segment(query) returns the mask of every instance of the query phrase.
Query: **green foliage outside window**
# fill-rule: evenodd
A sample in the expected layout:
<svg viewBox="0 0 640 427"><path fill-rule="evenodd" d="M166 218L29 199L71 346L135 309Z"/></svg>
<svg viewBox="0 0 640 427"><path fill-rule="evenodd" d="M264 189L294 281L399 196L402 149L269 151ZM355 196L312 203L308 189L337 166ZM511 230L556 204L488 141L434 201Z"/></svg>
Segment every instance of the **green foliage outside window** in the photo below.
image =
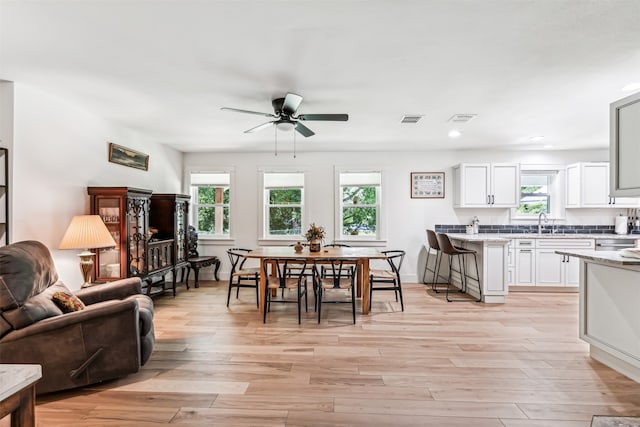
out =
<svg viewBox="0 0 640 427"><path fill-rule="evenodd" d="M521 192L520 203L516 211L518 214L527 215L537 215L541 213L550 213L550 196L547 192L547 185L521 185Z"/></svg>
<svg viewBox="0 0 640 427"><path fill-rule="evenodd" d="M268 235L301 235L302 215L302 189L297 189L273 189L269 190L269 202L268 215L269 219L268 224L269 230Z"/></svg>
<svg viewBox="0 0 640 427"><path fill-rule="evenodd" d="M198 231L206 233L216 233L216 221L222 221L222 234L229 234L229 188L216 187L212 186L197 186L197 215ZM216 203L216 189L223 190L222 197L222 203ZM216 218L216 212L221 213L220 218Z"/></svg>
<svg viewBox="0 0 640 427"><path fill-rule="evenodd" d="M346 235L350 234L355 235L375 236L377 229L377 190L375 186L342 186L342 196L343 210L342 215L342 234Z"/></svg>

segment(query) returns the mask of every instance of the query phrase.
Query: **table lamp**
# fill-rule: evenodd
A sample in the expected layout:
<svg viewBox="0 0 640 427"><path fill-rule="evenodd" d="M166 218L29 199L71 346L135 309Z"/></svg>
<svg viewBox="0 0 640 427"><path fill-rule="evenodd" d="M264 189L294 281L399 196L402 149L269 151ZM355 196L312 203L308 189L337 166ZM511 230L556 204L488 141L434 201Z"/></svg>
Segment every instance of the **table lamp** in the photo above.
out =
<svg viewBox="0 0 640 427"><path fill-rule="evenodd" d="M81 215L73 217L59 246L59 249L84 249L78 256L80 257L80 268L83 276L84 282L81 287L91 286L90 282L94 264L93 257L96 254L88 250L91 248L103 248L116 246L116 243L99 215Z"/></svg>

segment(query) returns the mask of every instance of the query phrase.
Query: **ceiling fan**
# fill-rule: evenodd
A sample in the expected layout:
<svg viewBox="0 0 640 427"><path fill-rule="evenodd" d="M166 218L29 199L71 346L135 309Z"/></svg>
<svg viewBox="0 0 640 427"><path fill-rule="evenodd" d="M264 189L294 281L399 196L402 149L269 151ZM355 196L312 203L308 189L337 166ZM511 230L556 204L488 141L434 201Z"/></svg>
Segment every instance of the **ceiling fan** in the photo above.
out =
<svg viewBox="0 0 640 427"><path fill-rule="evenodd" d="M316 134L310 129L299 121L348 121L348 114L303 114L295 115L303 99L302 96L292 93L287 93L284 98L277 98L272 100L272 105L275 113L267 113L224 107L221 108L222 110L263 116L275 119L244 131L247 133L251 133L259 131L275 125L280 130L287 130L294 129L305 137L309 137Z"/></svg>

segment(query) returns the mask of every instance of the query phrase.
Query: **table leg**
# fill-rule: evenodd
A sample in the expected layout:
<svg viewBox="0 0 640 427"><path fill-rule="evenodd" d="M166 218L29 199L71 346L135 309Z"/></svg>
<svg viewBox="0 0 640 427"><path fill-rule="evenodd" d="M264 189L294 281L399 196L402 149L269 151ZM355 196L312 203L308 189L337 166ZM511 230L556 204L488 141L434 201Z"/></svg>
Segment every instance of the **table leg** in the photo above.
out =
<svg viewBox="0 0 640 427"><path fill-rule="evenodd" d="M369 279L370 273L369 258L364 258L359 261L361 266L359 269L361 272L361 276L358 282L361 282L362 296L362 314L369 314L370 295L369 292L370 284Z"/></svg>
<svg viewBox="0 0 640 427"><path fill-rule="evenodd" d="M11 414L11 427L35 427L35 384L31 384L0 402L0 419L9 414Z"/></svg>
<svg viewBox="0 0 640 427"><path fill-rule="evenodd" d="M261 314L263 314L265 310L265 292L267 284L267 280L265 268L265 260L262 258L260 258L259 268L260 270L259 293L259 309Z"/></svg>

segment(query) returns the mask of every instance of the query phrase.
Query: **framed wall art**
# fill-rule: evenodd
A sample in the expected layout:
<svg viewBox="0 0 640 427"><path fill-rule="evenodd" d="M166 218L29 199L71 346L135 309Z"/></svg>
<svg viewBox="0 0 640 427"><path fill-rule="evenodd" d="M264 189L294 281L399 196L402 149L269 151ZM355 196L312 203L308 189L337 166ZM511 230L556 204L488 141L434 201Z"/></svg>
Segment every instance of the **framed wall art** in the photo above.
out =
<svg viewBox="0 0 640 427"><path fill-rule="evenodd" d="M148 171L149 155L112 143L109 143L109 162L110 162L146 171Z"/></svg>
<svg viewBox="0 0 640 427"><path fill-rule="evenodd" d="M445 172L411 172L411 198L445 198Z"/></svg>

